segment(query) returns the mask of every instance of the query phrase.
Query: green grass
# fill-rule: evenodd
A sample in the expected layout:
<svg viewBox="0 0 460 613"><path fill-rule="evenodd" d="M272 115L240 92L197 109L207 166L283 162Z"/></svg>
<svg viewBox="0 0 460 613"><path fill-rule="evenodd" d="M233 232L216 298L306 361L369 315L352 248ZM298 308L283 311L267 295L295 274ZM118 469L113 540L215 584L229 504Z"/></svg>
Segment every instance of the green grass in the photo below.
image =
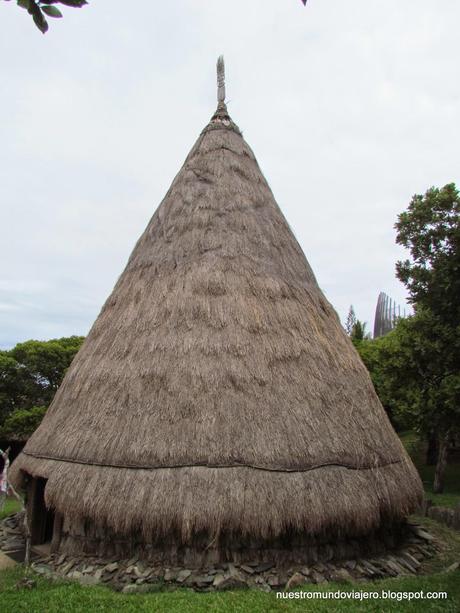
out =
<svg viewBox="0 0 460 613"><path fill-rule="evenodd" d="M142 612L169 613L262 613L295 611L311 613L417 613L421 611L431 613L457 613L460 609L460 570L449 573L441 572L460 558L460 534L427 518L416 518L441 542L442 548L439 555L423 563L423 571L426 575L387 579L373 582L333 583L321 586L308 586L302 591L309 592L361 591L421 592L445 591L448 595L447 600L416 600L399 602L394 599L372 599L360 601L353 599L330 600L308 599L279 600L273 592L268 594L255 590L245 590L217 593L197 593L184 589L135 595L126 595L115 592L105 587L83 587L74 582L52 581L38 576L20 566L0 572L0 613L133 613ZM36 586L31 589L15 586L26 575L36 580Z"/></svg>
<svg viewBox="0 0 460 613"><path fill-rule="evenodd" d="M21 506L17 499L15 498L7 498L7 499L4 506L2 510L0 510L0 521L9 515L17 512L20 510Z"/></svg>
<svg viewBox="0 0 460 613"><path fill-rule="evenodd" d="M354 613L387 613L402 612L406 613L435 612L458 613L460 606L460 572L424 577L411 577L362 583L329 584L325 586L313 586L303 591L314 592L356 591L361 590L368 592L385 590L394 592L445 591L448 595L447 600L417 600L399 602L391 599L358 601L353 599L331 600L306 599L278 600L275 594L251 590L216 593L197 593L183 589L174 591L139 595L124 595L102 587L83 587L72 583L56 582L34 577L38 584L32 589L16 588L16 584L24 575L24 569L18 568L0 573L0 608L3 613L62 613L137 612L198 613L203 612L252 613L281 612L286 611Z"/></svg>
<svg viewBox="0 0 460 613"><path fill-rule="evenodd" d="M412 459L421 477L423 483L427 498L431 499L433 503L439 506L454 507L460 504L460 464L458 456L451 457L446 470L445 481L445 491L441 494L434 494L432 489L433 485L435 466L426 466L425 461L426 445L414 431L400 433L400 437L405 447Z"/></svg>

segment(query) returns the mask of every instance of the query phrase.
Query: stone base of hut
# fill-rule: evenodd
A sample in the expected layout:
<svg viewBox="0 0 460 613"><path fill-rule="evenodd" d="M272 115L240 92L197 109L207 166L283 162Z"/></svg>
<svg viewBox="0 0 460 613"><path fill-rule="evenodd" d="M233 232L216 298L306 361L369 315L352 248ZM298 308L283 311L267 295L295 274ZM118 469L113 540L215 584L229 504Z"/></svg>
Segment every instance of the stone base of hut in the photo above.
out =
<svg viewBox="0 0 460 613"><path fill-rule="evenodd" d="M363 557L358 556L344 561L318 561L308 564L303 563L277 564L272 560L261 562L254 561L244 564L225 563L205 565L197 569L179 564L155 564L141 559L135 554L130 558L113 557L109 558L90 554L84 555L78 547L75 555L63 553L44 553L42 549L34 547L32 567L36 572L48 577L71 579L86 585L103 584L125 593L146 592L166 588L185 587L200 591L222 590L240 588L251 588L265 591L290 589L309 583L322 583L326 581L357 581L398 576L424 574L424 560L435 556L444 546L417 524L408 524L403 531L408 532L403 545L381 554ZM18 513L0 522L0 549L19 560L25 549L25 541L23 533L24 513ZM318 557L331 555L331 550L324 544L318 548Z"/></svg>

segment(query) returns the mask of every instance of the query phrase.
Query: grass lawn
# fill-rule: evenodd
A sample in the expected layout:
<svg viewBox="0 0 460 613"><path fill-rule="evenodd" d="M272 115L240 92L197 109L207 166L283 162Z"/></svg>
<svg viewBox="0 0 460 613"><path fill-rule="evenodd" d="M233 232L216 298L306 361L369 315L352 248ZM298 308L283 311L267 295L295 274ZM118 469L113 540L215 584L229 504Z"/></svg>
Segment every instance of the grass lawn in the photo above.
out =
<svg viewBox="0 0 460 613"><path fill-rule="evenodd" d="M183 589L174 591L137 595L123 595L102 587L82 587L76 584L55 582L37 578L37 587L30 589L16 589L15 584L25 574L22 568L4 571L0 575L0 607L3 613L20 613L133 612L198 613L203 611L222 612L263 613L271 611L359 612L388 613L400 612L417 613L421 611L458 613L460 609L460 572L456 572L426 577L410 577L355 584L347 583L310 587L306 591L315 592L355 591L359 590L371 592L384 590L394 592L423 592L444 591L448 594L447 600L416 600L399 602L395 599L384 599L359 601L350 599L336 600L311 600L307 599L279 600L274 593L265 593L253 590L212 593L197 593Z"/></svg>
<svg viewBox="0 0 460 613"><path fill-rule="evenodd" d="M399 602L395 599L376 599L359 601L354 599L328 600L304 599L281 600L276 598L276 594L250 590L209 593L197 593L184 589L143 594L125 595L114 592L104 587L83 587L73 582L51 581L38 576L29 570L29 574L36 582L36 587L29 589L16 587L17 582L27 573L22 566L0 572L0 613L66 613L133 612L198 613L202 612L223 613L258 613L292 611L335 613L404 613L435 612L458 613L460 609L460 571L445 573L441 572L455 561L460 559L460 534L425 518L420 518L422 523L443 542L443 549L439 556L424 563L424 571L431 574L423 576L388 579L372 582L329 584L321 586L308 586L302 591L309 592L361 591L421 592L445 591L449 597L445 600L417 599Z"/></svg>
<svg viewBox="0 0 460 613"><path fill-rule="evenodd" d="M6 501L4 507L0 511L0 521L9 515L17 512L20 510L21 506L16 498L12 497L8 497Z"/></svg>
<svg viewBox="0 0 460 613"><path fill-rule="evenodd" d="M427 498L431 499L433 503L439 506L454 507L460 504L460 458L457 456L450 457L446 471L445 482L445 491L441 494L434 494L432 490L435 466L425 466L425 460L426 444L420 440L416 433L411 431L400 433L400 437L405 447L412 459L421 477L423 483Z"/></svg>

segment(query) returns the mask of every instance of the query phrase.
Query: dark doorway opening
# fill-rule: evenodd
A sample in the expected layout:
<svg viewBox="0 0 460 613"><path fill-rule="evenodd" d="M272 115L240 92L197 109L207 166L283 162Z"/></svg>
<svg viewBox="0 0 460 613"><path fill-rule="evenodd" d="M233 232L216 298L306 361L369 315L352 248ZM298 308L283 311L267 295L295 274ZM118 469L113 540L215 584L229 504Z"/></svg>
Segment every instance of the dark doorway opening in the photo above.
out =
<svg viewBox="0 0 460 613"><path fill-rule="evenodd" d="M29 498L31 514L31 544L36 545L51 544L53 536L54 524L54 511L46 507L45 500L45 489L47 480L42 478L34 478L31 484L30 498Z"/></svg>

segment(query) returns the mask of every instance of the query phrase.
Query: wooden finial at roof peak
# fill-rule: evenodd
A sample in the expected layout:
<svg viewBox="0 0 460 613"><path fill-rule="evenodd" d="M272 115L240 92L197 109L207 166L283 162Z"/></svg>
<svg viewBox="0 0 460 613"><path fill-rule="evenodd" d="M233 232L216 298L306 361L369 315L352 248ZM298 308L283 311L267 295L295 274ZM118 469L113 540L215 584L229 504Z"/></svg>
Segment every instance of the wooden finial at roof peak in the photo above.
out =
<svg viewBox="0 0 460 613"><path fill-rule="evenodd" d="M217 61L217 77L218 93L218 97L217 95L219 105L224 104L225 100L225 69L224 58L222 54Z"/></svg>

